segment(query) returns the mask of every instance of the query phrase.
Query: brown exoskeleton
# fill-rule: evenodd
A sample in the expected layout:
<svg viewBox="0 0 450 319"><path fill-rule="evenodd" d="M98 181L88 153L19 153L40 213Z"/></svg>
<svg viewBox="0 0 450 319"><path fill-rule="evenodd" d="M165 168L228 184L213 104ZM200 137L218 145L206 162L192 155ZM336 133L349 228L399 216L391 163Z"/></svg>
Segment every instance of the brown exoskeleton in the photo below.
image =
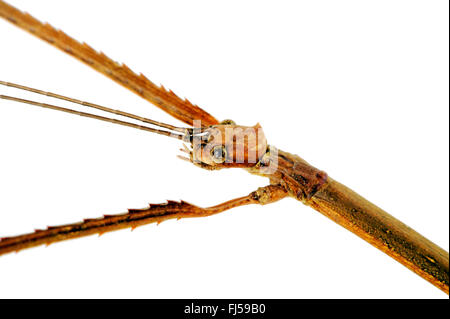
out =
<svg viewBox="0 0 450 319"><path fill-rule="evenodd" d="M126 228L134 228L141 225L175 218L202 217L222 212L228 209L247 204L268 204L289 196L294 198L317 210L397 260L439 288L448 293L448 253L351 190L328 177L326 173L313 167L299 157L269 146L264 135L258 126L253 127L253 132L236 137L237 129L247 133L251 127L239 126L230 121L220 122L208 113L196 106L179 98L173 93L155 85L142 75L137 75L125 66L120 65L89 47L21 12L0 0L0 15L16 25L32 33L78 59L138 94L180 120L192 126L185 128L176 127L118 111L112 113L133 118L148 124L159 126L157 129L85 113L77 112L51 105L4 96L2 98L36 105L107 121L177 138L187 143L188 160L201 167L209 170L236 168L244 168L251 173L268 177L271 183L247 195L212 207L202 208L183 202L170 202L160 205L153 205L144 209L134 209L122 215L110 215L95 219L88 219L80 223L52 227L29 234L1 239L0 254L74 238ZM42 93L37 90L3 82L3 84ZM195 120L201 120L201 124L197 127L191 123ZM110 108L100 107L102 111L111 112ZM95 107L90 103L82 102L84 106ZM75 99L64 98L72 103ZM232 134L225 134L228 128ZM55 93L46 95L57 97Z"/></svg>

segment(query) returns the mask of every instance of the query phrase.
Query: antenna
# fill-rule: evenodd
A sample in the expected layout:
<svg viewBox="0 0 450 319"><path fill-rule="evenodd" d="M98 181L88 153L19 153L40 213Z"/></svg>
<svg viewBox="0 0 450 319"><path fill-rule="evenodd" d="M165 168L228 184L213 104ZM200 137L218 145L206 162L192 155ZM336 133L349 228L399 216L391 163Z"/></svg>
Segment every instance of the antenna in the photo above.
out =
<svg viewBox="0 0 450 319"><path fill-rule="evenodd" d="M117 115L126 117L146 123L182 133L186 133L186 128L182 128L163 123L129 113L123 111L112 109L107 107L92 103L83 101L54 93L40 90L9 82L0 81L0 85L11 87L22 90L27 91L46 96L54 98L89 107Z"/></svg>

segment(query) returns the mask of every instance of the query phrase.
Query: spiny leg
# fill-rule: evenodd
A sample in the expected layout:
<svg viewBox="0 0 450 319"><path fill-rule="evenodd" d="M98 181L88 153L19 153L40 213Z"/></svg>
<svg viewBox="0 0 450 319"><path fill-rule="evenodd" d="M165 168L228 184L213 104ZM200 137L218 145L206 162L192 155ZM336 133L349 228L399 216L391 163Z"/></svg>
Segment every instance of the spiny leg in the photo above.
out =
<svg viewBox="0 0 450 319"><path fill-rule="evenodd" d="M44 230L37 230L32 233L0 239L0 255L42 245L48 245L57 242L97 234L101 234L126 228L135 228L146 224L155 223L159 223L171 219L179 219L186 218L205 217L220 213L233 208L245 205L254 204L269 204L284 198L288 195L284 189L278 185L270 185L262 187L248 195L225 202L218 205L206 208L202 208L183 201L179 202L169 201L165 204L150 205L147 209L130 209L127 213L115 215L104 215L103 217L94 219L86 219L82 222L54 227L49 227Z"/></svg>
<svg viewBox="0 0 450 319"><path fill-rule="evenodd" d="M162 86L157 86L142 74L138 75L135 73L124 64L120 64L112 60L104 54L96 51L86 44L79 42L67 35L63 32L54 28L49 24L41 22L30 15L19 10L3 1L0 0L0 16L20 28L32 34L74 57L84 63L152 103L171 115L189 125L192 125L193 120L201 120L203 126L214 125L220 123L214 117L199 107L193 104L186 99L182 99L169 89L168 91Z"/></svg>

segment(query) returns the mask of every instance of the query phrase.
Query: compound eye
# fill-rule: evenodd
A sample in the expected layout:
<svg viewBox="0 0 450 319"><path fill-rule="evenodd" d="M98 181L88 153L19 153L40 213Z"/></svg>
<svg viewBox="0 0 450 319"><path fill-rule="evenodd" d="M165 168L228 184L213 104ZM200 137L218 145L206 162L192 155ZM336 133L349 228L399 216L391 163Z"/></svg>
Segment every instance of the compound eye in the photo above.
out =
<svg viewBox="0 0 450 319"><path fill-rule="evenodd" d="M225 162L227 153L225 147L221 145L216 145L218 146L215 146L211 149L211 153L212 159L216 164L220 164Z"/></svg>

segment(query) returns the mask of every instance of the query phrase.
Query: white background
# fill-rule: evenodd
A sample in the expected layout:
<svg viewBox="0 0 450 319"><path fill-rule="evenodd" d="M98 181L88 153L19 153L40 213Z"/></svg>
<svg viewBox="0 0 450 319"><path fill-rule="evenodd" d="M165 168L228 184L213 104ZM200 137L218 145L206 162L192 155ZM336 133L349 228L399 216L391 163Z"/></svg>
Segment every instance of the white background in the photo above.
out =
<svg viewBox="0 0 450 319"><path fill-rule="evenodd" d="M271 144L301 156L449 251L448 48L448 1L276 1L228 1L224 3L205 1L42 1L9 0L11 4L85 42L206 109L220 120L231 118L243 125L261 123ZM444 293L351 233L292 198L272 205L239 208L210 218L175 221L128 230L60 243L0 257L0 297L25 297L270 298L448 298ZM247 194L269 182L238 169L215 172L204 171L176 158L180 143L140 131L11 102L0 101L0 235L8 236L91 217L124 212L128 208L142 208L148 204L181 199L203 207ZM0 79L23 84L132 112L169 123L181 124L160 110L58 50L2 20L0 24ZM3 94L32 97L12 89L0 88ZM43 102L55 101L33 96Z"/></svg>

